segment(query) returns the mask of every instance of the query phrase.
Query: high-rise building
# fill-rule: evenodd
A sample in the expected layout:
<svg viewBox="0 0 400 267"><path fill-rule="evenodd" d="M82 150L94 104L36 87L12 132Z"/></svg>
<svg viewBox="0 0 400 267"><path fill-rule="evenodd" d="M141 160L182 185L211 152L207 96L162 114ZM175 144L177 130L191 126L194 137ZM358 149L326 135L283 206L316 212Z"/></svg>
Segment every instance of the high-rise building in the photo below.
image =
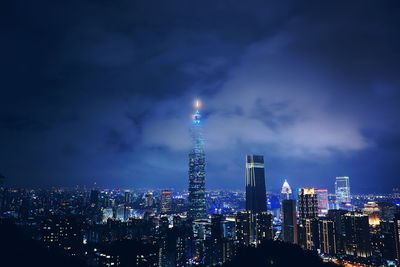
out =
<svg viewBox="0 0 400 267"><path fill-rule="evenodd" d="M400 262L400 213L399 213L395 215L394 220L395 238L396 257L397 262Z"/></svg>
<svg viewBox="0 0 400 267"><path fill-rule="evenodd" d="M285 242L289 242L295 244L299 243L298 242L298 230L297 226L296 207L296 200L288 200L286 199L282 201L282 227L283 239Z"/></svg>
<svg viewBox="0 0 400 267"><path fill-rule="evenodd" d="M151 192L147 192L145 195L145 207L148 208L153 206L154 204L154 200L153 193Z"/></svg>
<svg viewBox="0 0 400 267"><path fill-rule="evenodd" d="M328 190L326 189L315 189L315 193L317 194L318 206L318 213L321 217L321 215L326 215L328 211Z"/></svg>
<svg viewBox="0 0 400 267"><path fill-rule="evenodd" d="M251 240L252 232L251 224L252 216L251 212L247 211L240 211L238 212L237 212L235 217L236 227L236 240L242 245L249 245Z"/></svg>
<svg viewBox="0 0 400 267"><path fill-rule="evenodd" d="M318 204L317 195L314 188L301 188L298 197L298 203L299 215L300 219L304 219L309 218L307 219L317 218L318 216Z"/></svg>
<svg viewBox="0 0 400 267"><path fill-rule="evenodd" d="M273 238L272 214L268 213L269 212L263 212L257 213L255 217L256 221L256 239L258 243L259 243L264 240L272 240Z"/></svg>
<svg viewBox="0 0 400 267"><path fill-rule="evenodd" d="M292 190L289 184L285 178L281 191L281 199L284 200L292 199Z"/></svg>
<svg viewBox="0 0 400 267"><path fill-rule="evenodd" d="M329 219L321 219L318 221L319 241L320 249L321 253L331 255L335 255L337 251L336 246L336 242L335 225L334 221Z"/></svg>
<svg viewBox="0 0 400 267"><path fill-rule="evenodd" d="M344 215L345 239L345 252L346 254L358 257L367 257L371 256L370 242L369 223L368 215L363 214L358 212L350 212Z"/></svg>
<svg viewBox="0 0 400 267"><path fill-rule="evenodd" d="M333 209L328 211L328 213L327 218L331 219L334 223L335 224L336 244L336 250L341 253L343 254L345 251L345 240L346 236L345 229L345 214L349 211L343 210L333 210Z"/></svg>
<svg viewBox="0 0 400 267"><path fill-rule="evenodd" d="M124 195L124 200L126 204L127 204L131 203L132 197L132 195L129 190L125 190Z"/></svg>
<svg viewBox="0 0 400 267"><path fill-rule="evenodd" d="M266 211L266 196L265 177L264 160L263 156L257 155L247 155L246 158L246 210L253 213L257 213Z"/></svg>
<svg viewBox="0 0 400 267"><path fill-rule="evenodd" d="M397 257L396 248L397 247L396 243L398 239L396 241L396 231L395 227L396 227L395 223L392 221L381 221L380 224L380 230L379 237L381 242L379 242L380 246L379 249L383 258L388 260L395 261Z"/></svg>
<svg viewBox="0 0 400 267"><path fill-rule="evenodd" d="M161 193L161 213L167 213L171 212L172 208L172 191L170 190L162 190Z"/></svg>
<svg viewBox="0 0 400 267"><path fill-rule="evenodd" d="M336 208L339 209L343 208L344 209L348 209L351 205L351 200L350 189L349 178L348 176L345 176L341 177L336 177L335 185L336 203Z"/></svg>
<svg viewBox="0 0 400 267"><path fill-rule="evenodd" d="M192 139L192 147L191 151L189 155L189 195L188 199L189 203L188 217L191 219L201 219L206 218L205 191L205 164L204 141L202 131L202 121L200 111L200 102L197 100L195 106L196 110L192 117L191 137Z"/></svg>
<svg viewBox="0 0 400 267"><path fill-rule="evenodd" d="M299 231L299 242L300 246L304 249L313 250L317 250L319 247L319 238L318 223L318 219L316 218L304 218L300 220Z"/></svg>
<svg viewBox="0 0 400 267"><path fill-rule="evenodd" d="M223 261L223 240L224 235L223 232L223 215L219 214L212 214L211 217L211 236L210 240L211 254L211 264L213 265L217 265L221 262Z"/></svg>

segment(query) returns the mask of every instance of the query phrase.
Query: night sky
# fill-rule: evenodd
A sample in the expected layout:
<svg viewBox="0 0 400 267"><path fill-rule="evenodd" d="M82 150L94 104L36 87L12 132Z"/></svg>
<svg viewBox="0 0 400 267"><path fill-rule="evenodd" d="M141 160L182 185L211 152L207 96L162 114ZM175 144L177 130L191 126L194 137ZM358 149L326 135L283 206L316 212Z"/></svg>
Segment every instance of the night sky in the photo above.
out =
<svg viewBox="0 0 400 267"><path fill-rule="evenodd" d="M63 1L13 1L3 2L0 11L0 69L0 173L4 175L8 186L29 187L91 185L95 180L100 187L115 188L187 188L188 153L190 149L189 130L193 99L198 98L203 101L204 127L206 141L207 173L206 187L210 189L244 189L244 163L246 154L255 153L265 155L267 190L278 190L286 178L293 187L312 186L333 190L335 176L349 175L353 193L388 192L400 183L400 1L283 1L216 1L135 1L131 0Z"/></svg>

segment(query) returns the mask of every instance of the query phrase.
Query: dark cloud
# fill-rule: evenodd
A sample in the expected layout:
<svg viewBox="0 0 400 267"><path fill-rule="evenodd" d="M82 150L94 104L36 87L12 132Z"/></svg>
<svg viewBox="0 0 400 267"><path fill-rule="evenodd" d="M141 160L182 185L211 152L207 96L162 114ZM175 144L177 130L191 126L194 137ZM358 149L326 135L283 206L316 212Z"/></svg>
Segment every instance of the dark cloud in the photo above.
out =
<svg viewBox="0 0 400 267"><path fill-rule="evenodd" d="M1 41L0 146L0 172L9 177L8 184L25 185L61 185L90 184L95 180L101 185L115 187L134 187L138 186L187 188L187 155L190 145L188 131L192 102L195 97L203 99L208 163L207 186L242 188L244 154L261 153L267 157L268 189L277 189L285 177L293 186L315 186L332 188L334 176L347 174L352 177L353 191L387 190L396 185L400 170L397 163L399 144L399 94L400 45L398 3L359 1L347 3L313 1L308 3L290 1L280 4L262 1L190 2L186 1L152 2L130 1L49 1L35 2L11 1L1 11Z"/></svg>

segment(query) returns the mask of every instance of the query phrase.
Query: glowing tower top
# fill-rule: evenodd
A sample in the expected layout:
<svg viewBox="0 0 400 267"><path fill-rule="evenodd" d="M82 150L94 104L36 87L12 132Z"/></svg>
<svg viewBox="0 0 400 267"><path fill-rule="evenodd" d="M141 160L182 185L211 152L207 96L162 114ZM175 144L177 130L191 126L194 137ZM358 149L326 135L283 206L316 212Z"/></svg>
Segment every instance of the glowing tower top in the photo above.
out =
<svg viewBox="0 0 400 267"><path fill-rule="evenodd" d="M285 179L283 184L281 192L282 200L287 199L292 199L292 190L286 179Z"/></svg>

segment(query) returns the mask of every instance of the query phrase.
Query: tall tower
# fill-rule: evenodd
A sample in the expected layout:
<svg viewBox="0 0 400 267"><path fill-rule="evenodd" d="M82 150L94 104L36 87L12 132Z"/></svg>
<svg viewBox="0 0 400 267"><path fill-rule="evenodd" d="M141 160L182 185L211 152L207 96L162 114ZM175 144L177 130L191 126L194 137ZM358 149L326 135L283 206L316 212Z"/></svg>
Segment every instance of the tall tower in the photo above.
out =
<svg viewBox="0 0 400 267"><path fill-rule="evenodd" d="M203 219L207 217L206 211L205 198L205 164L204 141L202 131L202 124L201 115L199 110L201 105L200 101L196 100L195 105L195 111L192 117L191 134L192 144L192 148L189 154L189 198L188 196L189 204L188 217L194 220L199 219Z"/></svg>
<svg viewBox="0 0 400 267"><path fill-rule="evenodd" d="M336 203L337 209L343 208L347 208L350 206L351 202L350 187L349 182L349 178L348 176L344 176L342 177L336 177L335 185Z"/></svg>
<svg viewBox="0 0 400 267"><path fill-rule="evenodd" d="M265 177L264 160L263 156L255 155L247 155L246 158L246 210L254 213L258 213L266 211L266 196Z"/></svg>

